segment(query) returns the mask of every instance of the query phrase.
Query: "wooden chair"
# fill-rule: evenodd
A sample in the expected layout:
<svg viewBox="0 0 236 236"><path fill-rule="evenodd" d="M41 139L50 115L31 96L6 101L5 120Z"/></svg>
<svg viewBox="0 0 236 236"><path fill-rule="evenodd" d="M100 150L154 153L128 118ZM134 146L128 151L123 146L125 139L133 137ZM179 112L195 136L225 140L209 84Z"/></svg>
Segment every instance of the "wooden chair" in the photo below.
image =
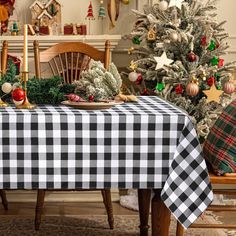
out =
<svg viewBox="0 0 236 236"><path fill-rule="evenodd" d="M51 71L54 76L58 75L62 77L66 83L71 83L75 80L79 79L80 72L88 67L89 62L91 58L95 60L99 60L104 63L104 67L108 69L110 61L110 42L106 40L105 47L105 51L100 51L89 45L82 43L83 42L61 43L57 44L46 50L42 52L39 51L39 43L36 41L34 41L34 47L35 67L36 77L42 79L40 63L46 63L50 66ZM106 189L107 190L101 190L102 195L104 204L107 212L110 229L114 228L113 210L112 207L111 194L110 190ZM38 230L40 226L41 220L42 211L44 203L45 193L46 190L38 190L36 209L35 222L35 229Z"/></svg>
<svg viewBox="0 0 236 236"><path fill-rule="evenodd" d="M216 194L231 195L236 196L236 174L226 174L223 176L216 176L215 174L211 173L209 174L211 182L214 186L215 184L220 185L226 185L224 186L231 185L235 185L235 188L231 189L213 189L213 193ZM191 228L213 228L217 229L218 228L231 229L235 229L236 227L236 223L234 224L195 224L191 225ZM227 206L221 205L213 205L213 204L207 208L207 211L230 212L236 211L236 206L232 206L228 205ZM178 221L177 225L176 236L183 236L184 234L184 229Z"/></svg>
<svg viewBox="0 0 236 236"><path fill-rule="evenodd" d="M35 73L37 78L42 78L40 63L44 63L48 64L51 71L54 76L58 75L62 77L66 83L71 83L75 80L79 80L80 72L87 68L89 63L90 59L92 59L103 62L106 69L108 69L110 61L110 42L106 40L105 47L105 51L100 51L93 47L87 44L81 42L61 43L57 44L46 50L42 52L39 52L39 45L38 41L34 41L35 68Z"/></svg>
<svg viewBox="0 0 236 236"><path fill-rule="evenodd" d="M8 47L8 43L7 41L3 41L2 45L1 60L1 72L3 76L6 72L7 70L7 61Z"/></svg>

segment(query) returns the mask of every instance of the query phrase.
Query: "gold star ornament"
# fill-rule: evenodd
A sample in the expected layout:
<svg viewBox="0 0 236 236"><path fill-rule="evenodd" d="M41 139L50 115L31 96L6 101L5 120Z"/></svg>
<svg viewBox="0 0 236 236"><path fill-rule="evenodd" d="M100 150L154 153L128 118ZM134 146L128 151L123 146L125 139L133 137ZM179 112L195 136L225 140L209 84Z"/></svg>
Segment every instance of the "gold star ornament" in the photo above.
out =
<svg viewBox="0 0 236 236"><path fill-rule="evenodd" d="M220 96L222 95L223 91L221 90L217 90L214 84L213 84L210 89L211 90L204 90L203 92L207 97L207 103L211 103L209 102L214 101L218 103L220 102Z"/></svg>
<svg viewBox="0 0 236 236"><path fill-rule="evenodd" d="M129 68L134 71L136 71L138 66L137 65L133 60L130 62L130 64Z"/></svg>
<svg viewBox="0 0 236 236"><path fill-rule="evenodd" d="M131 55L135 49L133 48L135 47L132 47L128 49L128 54Z"/></svg>

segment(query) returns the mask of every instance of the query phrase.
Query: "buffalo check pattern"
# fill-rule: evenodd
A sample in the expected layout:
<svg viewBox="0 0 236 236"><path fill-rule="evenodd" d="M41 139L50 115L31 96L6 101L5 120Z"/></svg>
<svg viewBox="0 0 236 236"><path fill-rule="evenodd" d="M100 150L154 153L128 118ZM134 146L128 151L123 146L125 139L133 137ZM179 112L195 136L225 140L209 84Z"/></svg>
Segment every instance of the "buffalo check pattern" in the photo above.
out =
<svg viewBox="0 0 236 236"><path fill-rule="evenodd" d="M189 117L181 110L157 97L140 97L138 103L126 103L107 110L87 111L65 106L53 106L49 105L39 106L34 110L18 110L12 107L0 108L0 189L60 189L143 188L153 188L162 189L162 200L186 229L206 208L211 202L213 198L206 165L202 155L202 151L194 128Z"/></svg>

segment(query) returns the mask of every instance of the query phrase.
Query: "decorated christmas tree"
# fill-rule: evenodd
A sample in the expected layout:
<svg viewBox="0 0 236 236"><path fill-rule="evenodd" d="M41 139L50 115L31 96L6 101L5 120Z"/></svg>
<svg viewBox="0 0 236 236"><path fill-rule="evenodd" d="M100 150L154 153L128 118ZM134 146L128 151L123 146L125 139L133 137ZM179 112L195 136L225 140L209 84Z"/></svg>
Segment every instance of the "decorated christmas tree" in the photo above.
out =
<svg viewBox="0 0 236 236"><path fill-rule="evenodd" d="M87 15L86 19L92 20L96 19L94 17L92 3L90 2L88 9Z"/></svg>
<svg viewBox="0 0 236 236"><path fill-rule="evenodd" d="M103 0L101 0L100 3L99 11L98 16L99 18L104 19L106 17L105 8L103 4Z"/></svg>
<svg viewBox="0 0 236 236"><path fill-rule="evenodd" d="M130 37L134 45L128 52L134 56L135 60L131 61L130 67L131 71L128 76L133 89L135 88L138 93L143 95L156 94L184 109L192 116L196 124L199 135L205 138L213 122L226 104L231 100L231 96L235 91L235 87L231 73L235 68L235 62L225 63L222 57L226 52L228 46L226 42L228 35L224 30L223 26L225 22L216 22L216 0L201 1L199 0L163 0L161 1L154 1L154 5L145 7L143 12L132 10L137 17L135 25Z"/></svg>

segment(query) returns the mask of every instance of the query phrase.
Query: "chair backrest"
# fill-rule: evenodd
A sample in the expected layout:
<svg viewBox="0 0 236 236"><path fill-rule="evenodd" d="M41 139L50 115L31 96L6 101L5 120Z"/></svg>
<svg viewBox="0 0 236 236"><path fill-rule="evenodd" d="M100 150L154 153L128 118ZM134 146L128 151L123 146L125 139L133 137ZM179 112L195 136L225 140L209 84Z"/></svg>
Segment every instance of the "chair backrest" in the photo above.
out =
<svg viewBox="0 0 236 236"><path fill-rule="evenodd" d="M71 83L75 80L78 80L81 72L82 71L89 67L88 66L90 59L98 60L104 63L104 68L108 69L110 61L110 41L105 41L105 51L100 51L93 47L87 44L80 42L70 42L60 43L55 45L44 51L40 52L39 49L39 45L38 41L34 41L35 72L36 77L40 79L41 77L41 63L48 63L51 71L54 76L58 75L62 77L66 83Z"/></svg>
<svg viewBox="0 0 236 236"><path fill-rule="evenodd" d="M3 41L2 45L1 58L1 71L3 75L6 73L7 69L7 61L8 47L8 43L7 41Z"/></svg>

